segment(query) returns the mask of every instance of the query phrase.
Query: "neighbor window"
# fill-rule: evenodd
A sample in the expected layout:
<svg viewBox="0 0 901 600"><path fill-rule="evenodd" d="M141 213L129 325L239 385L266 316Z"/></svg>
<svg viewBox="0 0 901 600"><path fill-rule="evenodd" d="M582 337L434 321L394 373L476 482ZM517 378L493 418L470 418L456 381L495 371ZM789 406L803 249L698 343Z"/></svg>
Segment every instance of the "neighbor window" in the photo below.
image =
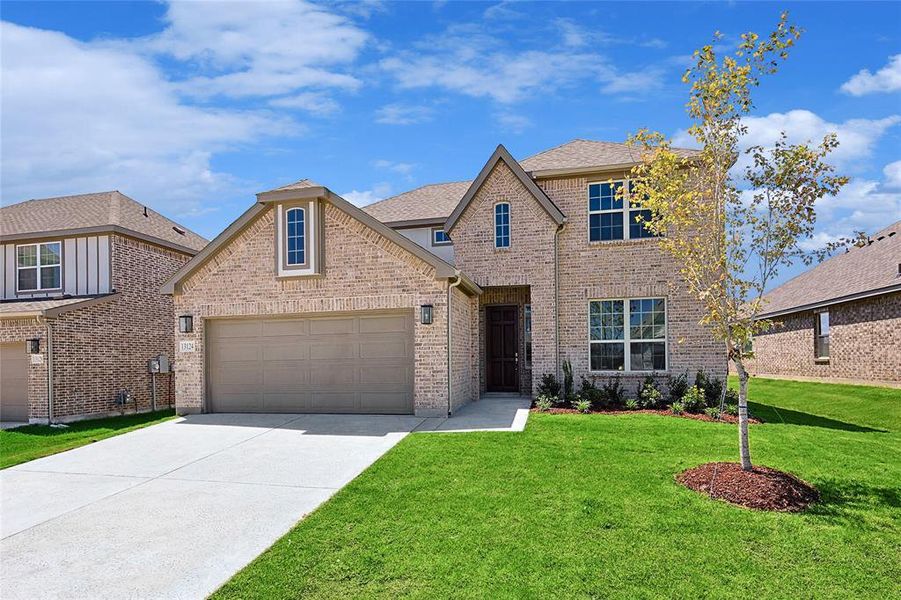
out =
<svg viewBox="0 0 901 600"><path fill-rule="evenodd" d="M17 291L35 291L52 290L61 288L61 242L56 242L41 243L17 246Z"/></svg>
<svg viewBox="0 0 901 600"><path fill-rule="evenodd" d="M632 184L628 183L629 201L625 203L621 191L626 181L612 181L608 182L590 183L588 189L589 229L589 241L601 241L648 238L656 236L646 228L643 222L636 220L639 216L646 221L651 218L651 210L642 209L639 201L631 198ZM628 227L624 227L624 223L628 223Z"/></svg>
<svg viewBox="0 0 901 600"><path fill-rule="evenodd" d="M440 228L433 228L432 231L432 246L448 245L452 243L450 238L444 230Z"/></svg>
<svg viewBox="0 0 901 600"><path fill-rule="evenodd" d="M823 311L815 314L815 357L818 359L829 359L829 311Z"/></svg>
<svg viewBox="0 0 901 600"><path fill-rule="evenodd" d="M292 208L286 211L286 223L287 259L286 264L290 266L302 265L306 263L305 230L305 210L302 208Z"/></svg>
<svg viewBox="0 0 901 600"><path fill-rule="evenodd" d="M505 248L510 246L510 207L509 203L500 203L495 206L494 216L495 214L495 248Z"/></svg>
<svg viewBox="0 0 901 600"><path fill-rule="evenodd" d="M524 307L524 314L525 360L526 367L530 367L532 362L532 313L530 304L526 304Z"/></svg>
<svg viewBox="0 0 901 600"><path fill-rule="evenodd" d="M665 298L644 298L638 299L593 300L589 304L589 345L590 371L649 371L666 369L666 319Z"/></svg>

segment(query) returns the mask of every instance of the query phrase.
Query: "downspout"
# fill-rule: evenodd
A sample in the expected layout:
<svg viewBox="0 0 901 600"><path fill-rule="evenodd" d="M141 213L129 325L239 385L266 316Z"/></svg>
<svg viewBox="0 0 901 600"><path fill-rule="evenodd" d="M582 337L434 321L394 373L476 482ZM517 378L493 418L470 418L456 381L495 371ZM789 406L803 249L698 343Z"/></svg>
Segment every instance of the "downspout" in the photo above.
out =
<svg viewBox="0 0 901 600"><path fill-rule="evenodd" d="M561 377L560 368L560 349L559 304L559 289L560 285L559 268L559 234L565 229L566 221L560 224L555 232L554 238L554 242L555 294L554 312L555 330L555 375L559 381Z"/></svg>
<svg viewBox="0 0 901 600"><path fill-rule="evenodd" d="M52 337L51 320L44 319L46 327L47 341L47 396L48 418L48 425L53 425L53 350Z"/></svg>
<svg viewBox="0 0 901 600"><path fill-rule="evenodd" d="M455 276L456 280L448 285L447 300L447 398L447 416L451 417L452 393L452 331L451 326L452 316L451 318L452 291L462 283L462 276L459 270Z"/></svg>

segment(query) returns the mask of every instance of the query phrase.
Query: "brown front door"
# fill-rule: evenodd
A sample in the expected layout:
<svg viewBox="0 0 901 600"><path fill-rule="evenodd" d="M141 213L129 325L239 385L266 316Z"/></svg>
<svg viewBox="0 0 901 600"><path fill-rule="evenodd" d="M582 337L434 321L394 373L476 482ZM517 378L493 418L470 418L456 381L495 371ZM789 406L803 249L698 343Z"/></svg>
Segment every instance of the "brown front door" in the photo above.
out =
<svg viewBox="0 0 901 600"><path fill-rule="evenodd" d="M514 392L519 391L518 371L518 306L486 306L486 358L487 392Z"/></svg>

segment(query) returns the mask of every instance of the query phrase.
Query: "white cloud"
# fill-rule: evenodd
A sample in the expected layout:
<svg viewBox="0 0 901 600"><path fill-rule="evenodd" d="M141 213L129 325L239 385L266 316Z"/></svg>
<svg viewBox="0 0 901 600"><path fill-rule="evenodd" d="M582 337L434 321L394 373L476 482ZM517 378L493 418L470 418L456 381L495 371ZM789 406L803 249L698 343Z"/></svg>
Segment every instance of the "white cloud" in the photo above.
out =
<svg viewBox="0 0 901 600"><path fill-rule="evenodd" d="M265 111L244 111L201 108L184 104L153 64L141 56L104 44L82 43L59 33L4 23L0 24L2 43L2 136L5 150L2 163L2 198L7 203L26 198L118 189L175 216L203 211L202 199L234 192L242 183L211 167L211 156L272 134L292 134L300 130L294 123Z"/></svg>
<svg viewBox="0 0 901 600"><path fill-rule="evenodd" d="M385 182L374 185L372 189L359 191L355 189L339 195L356 206L360 207L368 205L383 199L389 195L391 191L391 185Z"/></svg>
<svg viewBox="0 0 901 600"><path fill-rule="evenodd" d="M663 71L657 68L650 68L642 71L636 71L620 74L610 80L601 88L604 93L611 94L624 94L634 96L639 96L662 87Z"/></svg>
<svg viewBox="0 0 901 600"><path fill-rule="evenodd" d="M854 96L860 96L873 93L886 92L892 92L901 90L901 53L890 57L888 64L880 69L876 73L872 73L867 69L863 69L853 76L840 87L842 91Z"/></svg>
<svg viewBox="0 0 901 600"><path fill-rule="evenodd" d="M306 87L356 89L362 84L357 78L340 70L354 61L368 40L368 35L345 17L320 6L298 0L268 2L174 2L168 6L165 18L167 26L161 33L141 39L136 44L143 50L155 55L169 55L197 71L180 82L179 89L186 93L205 97L219 95L242 97L285 94Z"/></svg>
<svg viewBox="0 0 901 600"><path fill-rule="evenodd" d="M409 176L415 167L414 164L402 162L396 162L383 159L380 159L373 162L373 166L380 169L386 170L400 174Z"/></svg>
<svg viewBox="0 0 901 600"><path fill-rule="evenodd" d="M508 131L515 134L519 134L532 126L532 121L528 118L524 116L508 112L502 112L495 115L496 120L503 130Z"/></svg>
<svg viewBox="0 0 901 600"><path fill-rule="evenodd" d="M886 165L883 170L885 178L885 187L892 189L901 189L901 160L898 160Z"/></svg>
<svg viewBox="0 0 901 600"><path fill-rule="evenodd" d="M405 125L416 124L426 122L431 120L434 112L430 107L413 105L399 104L389 104L380 108L375 111L376 123L396 125Z"/></svg>
<svg viewBox="0 0 901 600"><path fill-rule="evenodd" d="M338 103L333 99L323 93L315 92L304 92L291 96L287 96L271 100L270 105L281 108L304 110L318 116L327 116L336 113L339 109Z"/></svg>
<svg viewBox="0 0 901 600"><path fill-rule="evenodd" d="M849 238L857 231L863 231L872 234L901 219L901 191L890 191L878 181L865 179L855 179L848 183L836 196L824 198L817 203L817 214L818 220L817 233L819 237L814 239L820 245L809 248L822 247L825 242L834 241L842 237Z"/></svg>

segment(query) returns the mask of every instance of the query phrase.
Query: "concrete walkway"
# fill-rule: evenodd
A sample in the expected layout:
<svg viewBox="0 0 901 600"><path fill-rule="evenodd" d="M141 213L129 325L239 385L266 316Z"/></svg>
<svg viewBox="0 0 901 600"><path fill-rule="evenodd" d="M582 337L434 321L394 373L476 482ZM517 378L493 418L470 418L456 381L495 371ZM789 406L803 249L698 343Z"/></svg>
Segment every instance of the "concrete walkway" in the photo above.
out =
<svg viewBox="0 0 901 600"><path fill-rule="evenodd" d="M0 471L0 596L5 600L20 598L202 598L209 594L412 431L522 430L527 413L519 413L525 401L516 398L475 402L450 419L426 419L408 416L325 415L199 415L160 424Z"/></svg>

